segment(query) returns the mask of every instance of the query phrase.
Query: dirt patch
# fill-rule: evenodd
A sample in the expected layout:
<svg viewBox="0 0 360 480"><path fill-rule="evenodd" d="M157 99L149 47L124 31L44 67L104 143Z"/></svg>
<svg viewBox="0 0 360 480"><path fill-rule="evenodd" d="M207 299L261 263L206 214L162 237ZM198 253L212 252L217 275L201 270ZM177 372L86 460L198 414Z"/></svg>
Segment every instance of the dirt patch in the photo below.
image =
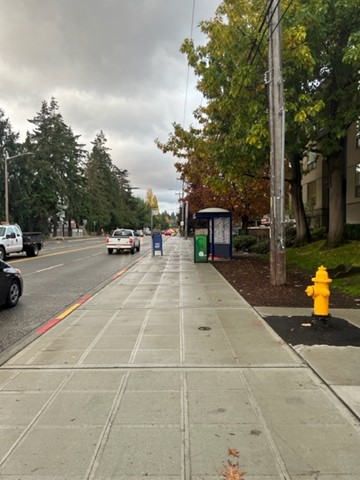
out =
<svg viewBox="0 0 360 480"><path fill-rule="evenodd" d="M213 262L214 266L223 276L240 294L251 306L288 307L290 312L291 308L313 308L313 300L305 294L305 290L308 285L312 285L311 279L315 272L307 274L287 266L286 284L282 286L274 286L270 284L270 271L269 264L257 256L239 256L231 260ZM353 346L360 347L360 329L341 318L330 318L327 326L314 325L310 314L310 317L298 316L267 316L263 318L275 332L286 342L292 345L316 345ZM360 309L360 301L348 296L330 286L330 315L332 308L355 309Z"/></svg>
<svg viewBox="0 0 360 480"><path fill-rule="evenodd" d="M273 286L270 282L270 270L269 263L258 256L244 256L234 257L232 260L214 261L213 265L234 288L253 306L263 306L313 308L313 300L305 294L306 286L314 284L311 280L315 272L306 273L298 271L292 267L287 266L286 279L286 284L281 286ZM360 301L344 294L334 288L329 287L331 291L329 308L343 308L360 309Z"/></svg>

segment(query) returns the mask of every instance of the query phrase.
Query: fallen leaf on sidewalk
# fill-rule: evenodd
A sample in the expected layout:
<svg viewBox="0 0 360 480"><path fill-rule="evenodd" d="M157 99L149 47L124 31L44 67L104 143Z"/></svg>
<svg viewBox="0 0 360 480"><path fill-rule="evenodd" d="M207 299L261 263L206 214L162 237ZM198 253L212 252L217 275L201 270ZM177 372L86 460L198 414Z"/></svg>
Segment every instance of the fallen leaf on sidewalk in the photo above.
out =
<svg viewBox="0 0 360 480"><path fill-rule="evenodd" d="M245 473L241 471L238 465L229 463L224 469L222 473L222 476L224 480L245 480L245 476L244 478Z"/></svg>
<svg viewBox="0 0 360 480"><path fill-rule="evenodd" d="M238 458L239 456L239 452L234 448L229 448L229 455L233 456Z"/></svg>

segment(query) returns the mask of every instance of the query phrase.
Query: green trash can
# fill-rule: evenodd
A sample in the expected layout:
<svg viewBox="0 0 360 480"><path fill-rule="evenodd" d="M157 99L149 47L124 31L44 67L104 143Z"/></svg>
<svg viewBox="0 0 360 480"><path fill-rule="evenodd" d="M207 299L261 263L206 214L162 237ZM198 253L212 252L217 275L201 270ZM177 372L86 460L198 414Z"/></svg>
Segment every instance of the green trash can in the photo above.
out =
<svg viewBox="0 0 360 480"><path fill-rule="evenodd" d="M208 235L202 234L195 235L194 238L194 262L197 263L201 263L208 262Z"/></svg>

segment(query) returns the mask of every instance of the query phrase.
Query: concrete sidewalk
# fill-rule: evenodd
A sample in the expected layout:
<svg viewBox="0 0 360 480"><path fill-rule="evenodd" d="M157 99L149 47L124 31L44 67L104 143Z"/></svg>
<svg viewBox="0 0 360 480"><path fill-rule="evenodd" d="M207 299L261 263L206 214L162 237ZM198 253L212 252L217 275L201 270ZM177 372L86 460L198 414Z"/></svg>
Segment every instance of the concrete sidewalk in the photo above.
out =
<svg viewBox="0 0 360 480"><path fill-rule="evenodd" d="M210 264L194 264L192 241L173 236L165 242L164 256L146 256L60 322L18 353L0 368L0 480L30 479L207 480L220 479L230 448L239 451L238 465L246 472L245 480L360 480L360 421L356 415L358 406L360 349L341 348L327 359L323 349L296 352L279 338L262 318L268 310L252 308ZM349 375L345 383L341 383L341 361ZM345 404L348 395L350 410Z"/></svg>

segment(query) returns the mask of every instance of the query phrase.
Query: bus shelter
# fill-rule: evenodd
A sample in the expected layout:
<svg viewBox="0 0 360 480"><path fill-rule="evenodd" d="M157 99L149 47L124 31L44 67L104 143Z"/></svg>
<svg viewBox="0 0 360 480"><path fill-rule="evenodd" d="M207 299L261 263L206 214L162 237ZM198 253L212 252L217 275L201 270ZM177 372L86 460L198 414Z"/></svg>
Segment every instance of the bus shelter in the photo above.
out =
<svg viewBox="0 0 360 480"><path fill-rule="evenodd" d="M212 261L216 257L232 258L232 215L230 211L220 208L213 207L209 208L206 208L199 211L194 214L194 220L207 220L208 242L208 254Z"/></svg>

